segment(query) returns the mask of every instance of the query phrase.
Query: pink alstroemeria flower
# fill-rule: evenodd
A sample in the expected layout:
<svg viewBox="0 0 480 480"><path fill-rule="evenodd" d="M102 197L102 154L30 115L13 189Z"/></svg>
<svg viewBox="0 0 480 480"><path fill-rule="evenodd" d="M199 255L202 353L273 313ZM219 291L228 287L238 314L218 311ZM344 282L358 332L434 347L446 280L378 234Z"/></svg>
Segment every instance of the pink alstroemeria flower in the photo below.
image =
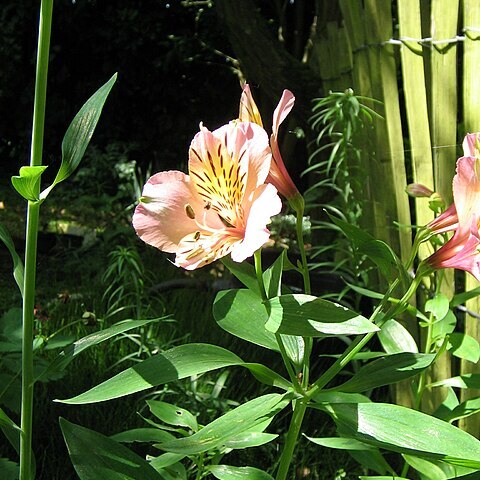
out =
<svg viewBox="0 0 480 480"><path fill-rule="evenodd" d="M453 188L454 204L428 226L436 233L455 230L453 237L426 261L434 268L455 268L469 272L480 281L480 235L479 231L480 223L480 154L478 148L479 134L468 134L463 141L464 155L457 161L456 174L453 180Z"/></svg>
<svg viewBox="0 0 480 480"><path fill-rule="evenodd" d="M268 241L270 233L266 227L272 217L281 211L281 201L274 186L265 182L270 168L271 156L266 132L254 123L232 122L212 132L203 126L194 138L189 149L189 175L176 171L160 172L149 179L143 190L141 202L136 208L133 218L133 226L141 239L163 251L176 254L175 265L191 270L201 267L231 253L233 261L242 262Z"/></svg>
<svg viewBox="0 0 480 480"><path fill-rule="evenodd" d="M273 117L272 133L270 139L270 143L273 159L271 163L269 175L267 181L273 184L284 197L289 201L300 196L299 192L289 174L286 168L279 149L278 142L278 132L281 124L293 108L295 99L294 95L288 90L284 90L281 98L274 112ZM239 120L244 121L253 122L263 127L263 123L257 106L253 99L249 85L245 84L240 101Z"/></svg>

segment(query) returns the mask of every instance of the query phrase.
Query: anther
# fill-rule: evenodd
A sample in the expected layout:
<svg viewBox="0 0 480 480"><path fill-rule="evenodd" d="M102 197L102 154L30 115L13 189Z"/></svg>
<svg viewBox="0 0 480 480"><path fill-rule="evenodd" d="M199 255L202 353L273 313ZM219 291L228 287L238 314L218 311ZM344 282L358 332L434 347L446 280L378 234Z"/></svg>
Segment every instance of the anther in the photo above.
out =
<svg viewBox="0 0 480 480"><path fill-rule="evenodd" d="M210 209L212 205L211 201L207 201L204 207L205 210L209 210Z"/></svg>
<svg viewBox="0 0 480 480"><path fill-rule="evenodd" d="M193 237L195 241L198 241L199 237L200 239L201 233L200 231L197 231L195 232Z"/></svg>
<svg viewBox="0 0 480 480"><path fill-rule="evenodd" d="M193 208L190 204L186 204L185 207L185 211L187 216L191 219L195 219L195 213Z"/></svg>

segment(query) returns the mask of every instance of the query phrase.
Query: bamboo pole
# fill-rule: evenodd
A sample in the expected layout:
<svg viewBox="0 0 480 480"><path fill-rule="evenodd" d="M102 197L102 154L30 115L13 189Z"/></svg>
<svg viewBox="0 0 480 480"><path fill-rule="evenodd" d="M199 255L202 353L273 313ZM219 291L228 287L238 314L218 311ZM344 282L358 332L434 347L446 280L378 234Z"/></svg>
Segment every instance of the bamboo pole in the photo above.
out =
<svg viewBox="0 0 480 480"><path fill-rule="evenodd" d="M432 189L434 188L434 177L427 100L423 55L423 49L418 42L411 42L400 47L401 62L406 113L409 133L410 147L409 151L412 167L413 182L422 184ZM420 6L418 0L403 0L398 2L398 10L400 38L422 39L421 16ZM416 198L415 203L415 224L420 226L425 225L433 219L433 213L429 207L429 198ZM433 253L433 249L430 244L426 243L421 246L420 255L422 259Z"/></svg>
<svg viewBox="0 0 480 480"><path fill-rule="evenodd" d="M384 239L399 253L402 260L406 261L411 251L412 242L410 225L411 219L408 199L405 193L406 179L403 138L400 111L397 78L397 68L394 53L394 46L389 43L382 43L392 38L392 26L391 3L380 0L365 0L366 38L369 43L382 46L369 48L371 61L373 90L374 96L383 101L386 121L379 123L377 134L377 163L380 175L376 178L381 179L376 185L379 196L375 204L377 210L375 220L384 229L384 234L379 237ZM398 231L394 225L395 220L406 227Z"/></svg>
<svg viewBox="0 0 480 480"><path fill-rule="evenodd" d="M478 84L478 77L480 73L480 33L476 29L480 28L480 11L477 0L463 0L463 12L465 36L463 55L463 105L465 132L461 133L471 133L480 131L480 90ZM476 414L460 421L459 427L480 438L480 415ZM480 325L478 320L466 314L465 323L465 333L480 341ZM461 363L461 374L480 373L480 366L464 360ZM461 393L461 402L480 395L480 390L465 389ZM478 297L467 302L467 309L476 312L480 312L480 301ZM466 275L466 291L475 288L480 285L472 276Z"/></svg>
<svg viewBox="0 0 480 480"><path fill-rule="evenodd" d="M430 36L432 40L432 45L430 51L430 66L431 70L430 87L431 100L430 105L430 119L435 181L435 189L449 205L452 200L452 179L455 172L457 133L457 43L437 42L455 38L457 33L457 25L459 4L458 0L436 0L431 2L430 21ZM435 381L450 377L452 373L451 356L446 353L438 358L429 372L430 380ZM446 394L446 389L433 389L431 395L425 397L424 410L433 411L443 400ZM454 293L454 280L453 271L444 271L444 278L441 291L450 298Z"/></svg>

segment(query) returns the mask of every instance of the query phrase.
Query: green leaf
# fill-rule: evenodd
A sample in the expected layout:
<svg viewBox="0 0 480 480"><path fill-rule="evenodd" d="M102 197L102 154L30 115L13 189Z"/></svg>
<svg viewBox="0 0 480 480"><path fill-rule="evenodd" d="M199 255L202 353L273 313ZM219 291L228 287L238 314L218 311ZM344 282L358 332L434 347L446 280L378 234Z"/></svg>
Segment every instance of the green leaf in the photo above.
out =
<svg viewBox="0 0 480 480"><path fill-rule="evenodd" d="M309 295L297 294L287 294L269 300L265 303L269 312L269 318L265 325L266 329L273 332L306 337L319 337L327 335L354 335L371 332L378 331L378 327L364 317L338 304Z"/></svg>
<svg viewBox="0 0 480 480"><path fill-rule="evenodd" d="M336 224L349 239L359 254L365 255L376 264L382 274L388 281L396 278L400 275L404 282L407 278L407 274L403 265L389 246L384 242L376 239L364 230L350 223L344 221L329 214L330 219Z"/></svg>
<svg viewBox="0 0 480 480"><path fill-rule="evenodd" d="M23 264L19 256L16 252L14 244L12 239L7 229L0 223L0 239L5 245L9 251L13 262L13 275L22 296L23 297L24 271Z"/></svg>
<svg viewBox="0 0 480 480"><path fill-rule="evenodd" d="M243 364L242 360L232 352L217 346L205 344L184 344L153 356L121 372L112 378L75 397L61 401L62 403L77 404L94 403L120 397L141 391L155 386L228 366Z"/></svg>
<svg viewBox="0 0 480 480"><path fill-rule="evenodd" d="M350 438L337 437L317 438L311 437L304 435L308 440L318 445L328 448L344 450L353 450L372 451L376 448L366 444L354 439Z"/></svg>
<svg viewBox="0 0 480 480"><path fill-rule="evenodd" d="M480 389L480 374L464 374L464 375L452 377L447 379L445 379L429 384L428 387L444 387L463 388L467 388Z"/></svg>
<svg viewBox="0 0 480 480"><path fill-rule="evenodd" d="M448 310L445 316L441 320L433 322L432 331L432 338L434 341L441 340L447 335L451 334L455 329L457 320L454 314L451 310Z"/></svg>
<svg viewBox="0 0 480 480"><path fill-rule="evenodd" d="M451 422L476 414L480 412L480 397L469 399L463 402L458 405L443 419L447 421Z"/></svg>
<svg viewBox="0 0 480 480"><path fill-rule="evenodd" d="M281 335L282 340L288 357L292 362L300 371L303 365L305 348L305 342L302 336L285 335Z"/></svg>
<svg viewBox="0 0 480 480"><path fill-rule="evenodd" d="M396 405L377 403L361 403L357 404L332 404L324 408L331 415L336 423L340 435L352 438L387 450L429 458L435 458L451 464L474 468L480 468L480 440L446 422L420 412Z"/></svg>
<svg viewBox="0 0 480 480"><path fill-rule="evenodd" d="M480 358L480 346L477 340L469 335L462 333L451 333L448 339L449 343L447 349L455 356L459 358L467 360L474 363L478 362Z"/></svg>
<svg viewBox="0 0 480 480"><path fill-rule="evenodd" d="M85 350L93 346L101 343L115 336L133 329L146 325L155 321L162 320L159 318L153 318L155 319L139 320L125 320L117 323L103 330L95 332L73 343L55 357L45 370L37 377L36 381L41 380L51 372L54 371L63 371L74 358Z"/></svg>
<svg viewBox="0 0 480 480"><path fill-rule="evenodd" d="M284 250L277 258L273 264L263 273L263 280L267 296L267 298L272 298L278 296L282 294L282 277L284 262L286 251Z"/></svg>
<svg viewBox="0 0 480 480"><path fill-rule="evenodd" d="M429 460L413 456L414 455L403 455L407 463L410 465L420 473L423 480L441 480L455 478L473 478L468 474L472 474L478 470L475 469L467 468L456 465L450 465L441 461ZM474 478L478 478L478 473Z"/></svg>
<svg viewBox="0 0 480 480"><path fill-rule="evenodd" d="M423 475L430 480L447 480L447 477L443 470L432 462L412 455L403 455L406 462L412 467Z"/></svg>
<svg viewBox="0 0 480 480"><path fill-rule="evenodd" d="M406 478L405 477L393 476L386 476L382 475L380 476L359 476L359 480L410 480Z"/></svg>
<svg viewBox="0 0 480 480"><path fill-rule="evenodd" d="M25 199L32 202L36 202L40 200L39 196L40 188L40 179L47 166L22 166L19 171L19 175L10 177L12 184L16 191Z"/></svg>
<svg viewBox="0 0 480 480"><path fill-rule="evenodd" d="M225 465L215 465L207 467L207 469L213 476L219 480L246 480L244 479L253 480L273 480L273 477L267 473L263 471L253 467L237 467Z"/></svg>
<svg viewBox="0 0 480 480"><path fill-rule="evenodd" d="M163 430L158 429L154 428L137 428L118 433L109 437L117 442L128 443L137 442L142 443L159 442L159 443L171 440L173 438L173 435Z"/></svg>
<svg viewBox="0 0 480 480"><path fill-rule="evenodd" d="M5 436L18 454L20 453L20 440L21 430L14 421L10 419L8 415L0 407L0 428Z"/></svg>
<svg viewBox="0 0 480 480"><path fill-rule="evenodd" d="M244 363L238 365L247 368L254 377L263 384L272 386L286 390L290 389L292 387L291 383L284 378L280 375L262 364L254 363Z"/></svg>
<svg viewBox="0 0 480 480"><path fill-rule="evenodd" d="M403 353L399 353L375 360L364 366L350 379L342 385L335 387L335 389L344 392L356 393L365 391L382 386L396 383L416 375L428 368L435 358L435 354Z"/></svg>
<svg viewBox="0 0 480 480"><path fill-rule="evenodd" d="M53 188L59 183L65 180L75 171L79 164L92 137L102 111L105 102L117 78L117 74L114 74L111 78L90 97L77 114L66 131L62 144L62 161L58 172L52 184L40 194L40 199L44 200Z"/></svg>
<svg viewBox="0 0 480 480"><path fill-rule="evenodd" d="M19 465L5 458L0 458L0 477L4 479L13 480L19 480Z"/></svg>
<svg viewBox="0 0 480 480"><path fill-rule="evenodd" d="M394 319L390 319L382 325L381 329L377 334L384 350L389 354L394 354L404 352L418 353L418 348L414 339L405 327Z"/></svg>
<svg viewBox="0 0 480 480"><path fill-rule="evenodd" d="M279 436L277 434L273 434L261 432L253 431L249 431L247 432L243 432L237 435L226 440L224 444L225 448L236 449L241 449L259 446L271 442Z"/></svg>
<svg viewBox="0 0 480 480"><path fill-rule="evenodd" d="M165 472L161 471L166 468L176 464L182 460L186 456L184 455L167 452L155 458L150 461L150 465L158 471L163 474Z"/></svg>
<svg viewBox="0 0 480 480"><path fill-rule="evenodd" d="M393 470L382 454L378 448L374 448L373 450L353 450L349 451L350 456L358 463L367 471L371 470L381 475L384 475L388 473L393 473ZM391 477L396 479L400 477Z"/></svg>
<svg viewBox="0 0 480 480"><path fill-rule="evenodd" d="M188 437L180 438L160 444L158 447L166 451L187 455L192 455L208 451L215 448L224 447L225 443L239 434L252 430L258 424L271 421L275 415L285 407L289 402L283 395L277 394L269 394L254 399L247 402L218 418L204 427L196 433Z"/></svg>
<svg viewBox="0 0 480 480"><path fill-rule="evenodd" d="M163 422L170 425L187 427L194 431L194 432L198 430L198 426L196 418L187 410L165 402L153 400L146 400L152 414L154 415Z"/></svg>
<svg viewBox="0 0 480 480"><path fill-rule="evenodd" d="M268 318L267 312L260 297L254 291L243 289L238 290L230 290L219 292L216 297L213 307L213 315L216 321L221 328L231 334L252 343L275 351L279 351L279 349L275 335L265 329L265 324Z"/></svg>
<svg viewBox="0 0 480 480"><path fill-rule="evenodd" d="M163 480L162 476L150 466L148 462L124 446L99 433L69 422L61 417L60 425L73 465L80 480L96 480L100 478L104 480Z"/></svg>
<svg viewBox="0 0 480 480"><path fill-rule="evenodd" d="M289 388L290 384L282 377L263 365L254 363L246 363L233 353L220 347L207 344L185 344L173 348L167 351L151 357L121 372L110 379L75 397L64 400L55 400L63 403L76 404L96 403L120 397L148 389L169 382L229 366L240 366L246 368L259 380L269 385L285 388Z"/></svg>
<svg viewBox="0 0 480 480"><path fill-rule="evenodd" d="M367 396L361 394L355 393L348 393L333 391L328 391L322 390L314 395L313 400L319 404L332 403L355 403L372 402ZM315 406L311 405L313 407Z"/></svg>
<svg viewBox="0 0 480 480"><path fill-rule="evenodd" d="M450 416L452 411L460 404L454 390L450 387L445 387L447 393L443 401L432 414L432 415L445 421L447 421Z"/></svg>
<svg viewBox="0 0 480 480"><path fill-rule="evenodd" d="M258 282L255 271L254 267L250 264L246 262L235 262L229 257L224 257L220 260L236 278L245 286L259 297L261 297L259 289Z"/></svg>
<svg viewBox="0 0 480 480"><path fill-rule="evenodd" d="M438 321L442 320L447 314L449 310L449 301L447 296L441 293L437 293L434 298L428 300L425 305L425 312L431 312Z"/></svg>
<svg viewBox="0 0 480 480"><path fill-rule="evenodd" d="M454 296L450 302L450 307L453 308L466 303L467 301L480 295L480 287L477 287L477 288L470 290L466 292L462 292L455 295Z"/></svg>

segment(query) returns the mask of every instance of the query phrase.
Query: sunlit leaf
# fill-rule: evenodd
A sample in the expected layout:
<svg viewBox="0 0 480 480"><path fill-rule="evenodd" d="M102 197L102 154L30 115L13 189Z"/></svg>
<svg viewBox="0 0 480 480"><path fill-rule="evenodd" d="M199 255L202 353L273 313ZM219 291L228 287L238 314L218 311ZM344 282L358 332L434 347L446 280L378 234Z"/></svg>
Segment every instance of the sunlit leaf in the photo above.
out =
<svg viewBox="0 0 480 480"><path fill-rule="evenodd" d="M170 452L188 455L196 454L224 446L231 438L242 433L250 430L258 424L268 422L290 402L282 395L278 394L268 394L249 401L243 404L220 417L204 427L196 433L188 437L180 438L159 445L159 448Z"/></svg>
<svg viewBox="0 0 480 480"><path fill-rule="evenodd" d="M340 391L354 393L367 391L381 386L393 384L417 375L431 365L435 358L435 354L403 353L398 353L372 361L359 369L350 380L334 388Z"/></svg>
<svg viewBox="0 0 480 480"><path fill-rule="evenodd" d="M308 337L321 337L327 335L354 335L376 331L380 329L367 319L341 305L309 295L297 294L287 294L269 300L265 303L269 312L268 320L265 326L267 330L278 333Z"/></svg>
<svg viewBox="0 0 480 480"><path fill-rule="evenodd" d="M449 343L447 348L453 355L459 358L467 360L473 363L477 363L480 358L480 346L477 340L469 335L462 333L451 333L448 338Z"/></svg>
<svg viewBox="0 0 480 480"><path fill-rule="evenodd" d="M282 377L263 365L252 363L246 363L233 353L223 348L214 345L204 344L184 344L153 356L123 371L106 381L79 395L69 399L56 401L71 404L83 404L100 402L142 391L155 386L225 367L237 365L249 369L257 379L270 385L277 386L282 383L289 385Z"/></svg>
<svg viewBox="0 0 480 480"><path fill-rule="evenodd" d="M216 478L219 480L273 480L273 477L263 471L253 467L239 467L224 465L213 465L208 467L208 471Z"/></svg>
<svg viewBox="0 0 480 480"><path fill-rule="evenodd" d="M47 166L22 166L19 171L19 175L11 178L12 185L19 194L28 201L35 202L39 201L40 183L40 179Z"/></svg>
<svg viewBox="0 0 480 480"><path fill-rule="evenodd" d="M331 404L325 407L325 411L332 416L337 425L338 431L341 436L353 438L362 442L388 450L421 457L441 460L450 464L473 468L480 468L480 441L471 435L448 423L426 414L404 407L390 404L378 403L360 403L358 404Z"/></svg>
<svg viewBox="0 0 480 480"><path fill-rule="evenodd" d="M79 164L92 137L102 111L105 102L117 78L117 74L114 74L111 78L90 97L77 114L69 126L62 142L62 159L60 167L52 184L41 193L40 197L43 201L53 188L59 183L65 180L75 171Z"/></svg>

